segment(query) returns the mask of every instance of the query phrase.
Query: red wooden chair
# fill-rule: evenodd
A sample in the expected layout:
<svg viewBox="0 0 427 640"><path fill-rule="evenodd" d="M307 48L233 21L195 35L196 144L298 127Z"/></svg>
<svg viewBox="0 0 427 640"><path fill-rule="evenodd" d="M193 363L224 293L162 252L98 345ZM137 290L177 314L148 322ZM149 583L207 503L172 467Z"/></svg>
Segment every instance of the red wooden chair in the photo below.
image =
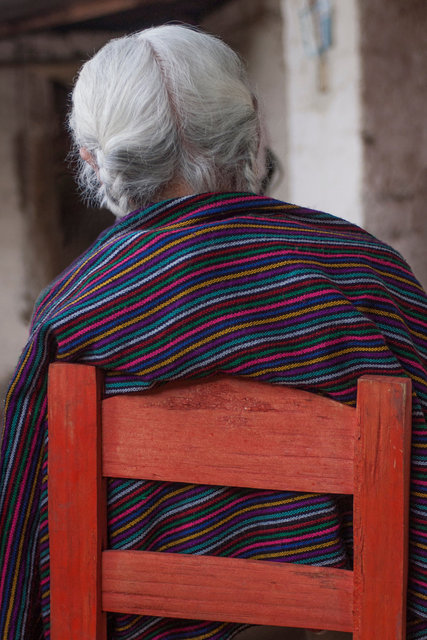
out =
<svg viewBox="0 0 427 640"><path fill-rule="evenodd" d="M55 364L49 370L49 523L50 527L52 640L105 640L105 611L268 625L352 631L357 640L401 640L405 638L408 488L410 458L411 388L409 379L368 377L359 379L357 410L307 392L229 377L167 385L143 394L118 396L101 401L102 373L89 365ZM355 549L354 571L243 559L139 551L105 550L105 476L328 493L354 495Z"/></svg>

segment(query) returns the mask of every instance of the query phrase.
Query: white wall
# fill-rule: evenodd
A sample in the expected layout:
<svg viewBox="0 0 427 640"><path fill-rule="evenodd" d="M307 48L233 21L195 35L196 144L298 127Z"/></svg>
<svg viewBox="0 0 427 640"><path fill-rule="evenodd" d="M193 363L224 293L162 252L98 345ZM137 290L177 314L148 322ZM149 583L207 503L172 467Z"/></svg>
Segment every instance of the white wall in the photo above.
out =
<svg viewBox="0 0 427 640"><path fill-rule="evenodd" d="M288 179L289 199L296 203L323 210L357 223L362 224L361 186L362 182L362 151L360 135L360 76L359 25L356 0L331 0L333 45L326 54L323 65L316 56L309 57L304 49L302 38L300 12L303 2L299 0L281 0L284 19L284 56L286 68L287 126ZM319 85L324 82L323 90Z"/></svg>

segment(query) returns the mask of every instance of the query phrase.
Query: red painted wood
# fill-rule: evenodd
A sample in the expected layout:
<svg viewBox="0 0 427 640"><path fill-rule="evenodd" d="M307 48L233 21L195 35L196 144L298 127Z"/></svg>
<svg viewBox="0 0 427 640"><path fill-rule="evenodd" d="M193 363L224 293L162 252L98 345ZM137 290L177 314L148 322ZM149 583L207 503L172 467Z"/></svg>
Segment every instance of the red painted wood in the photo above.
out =
<svg viewBox="0 0 427 640"><path fill-rule="evenodd" d="M113 397L103 402L103 471L106 476L166 480L180 482L261 488L342 493L353 493L353 441L356 413L354 409L317 395L297 390L229 377L190 384L164 387L159 391L137 396Z"/></svg>
<svg viewBox="0 0 427 640"><path fill-rule="evenodd" d="M401 640L405 639L407 573L409 480L411 428L411 384L409 379L365 377L359 381L358 392L359 433L356 442L356 474L354 503L355 557L355 640L371 640L375 638Z"/></svg>
<svg viewBox="0 0 427 640"><path fill-rule="evenodd" d="M105 473L114 468L113 452L122 457L123 449L131 449L131 475L137 467L142 477L169 479L175 465L185 479L192 464L198 468L187 480L205 482L210 478L217 484L246 484L257 487L262 477L265 487L278 486L291 490L289 468L297 475L295 488L302 488L301 477L307 472L313 481L313 467L335 458L345 478L339 485L333 473L329 479L333 486L321 482L321 491L331 492L336 485L351 490L354 475L347 470L354 456L355 546L354 604L352 598L353 573L340 570L236 559L161 553L101 551L105 529L105 488L101 481L100 440L100 375L91 367L58 364L51 367L49 386L49 520L51 533L52 639L64 638L64 629L70 630L66 640L105 640L105 617L101 612L101 561L103 565L103 605L107 610L269 624L351 630L351 610L354 605L354 640L378 638L405 640L405 617L408 493L410 454L411 402L410 383L407 379L364 377L358 382L358 412L317 396L281 387L272 387L244 380L222 379L170 386L132 398L128 396L104 401ZM138 464L132 450L138 445L143 465ZM290 462L290 452L298 456L296 465ZM123 433L118 437L115 425L119 423ZM190 465L180 461L189 453ZM315 445L306 445L313 436Z"/></svg>
<svg viewBox="0 0 427 640"><path fill-rule="evenodd" d="M55 364L50 367L48 404L49 410L49 515L51 578L51 640L106 640L105 614L100 610L100 556L106 524L104 499L105 493L101 474L100 419L100 373L92 367L79 365L69 366Z"/></svg>
<svg viewBox="0 0 427 640"><path fill-rule="evenodd" d="M106 610L158 616L248 623L268 625L323 628L352 631L352 605L353 585L352 572L336 569L230 558L156 552L120 551L105 551L103 555L103 605Z"/></svg>

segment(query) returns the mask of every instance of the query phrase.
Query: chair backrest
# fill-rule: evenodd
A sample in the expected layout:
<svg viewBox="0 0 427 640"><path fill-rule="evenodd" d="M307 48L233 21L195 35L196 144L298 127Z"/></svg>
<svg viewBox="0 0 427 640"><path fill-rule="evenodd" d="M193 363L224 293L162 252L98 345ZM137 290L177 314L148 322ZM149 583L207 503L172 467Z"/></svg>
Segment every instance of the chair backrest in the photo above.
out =
<svg viewBox="0 0 427 640"><path fill-rule="evenodd" d="M359 380L356 410L316 394L230 377L165 385L148 392L101 399L102 373L92 366L56 363L49 368L49 515L51 572L51 618L52 640L106 639L105 611L206 620L352 631L356 640L404 640L407 562L408 497L411 427L411 384L407 378L363 377ZM331 568L231 558L140 551L106 550L105 477L135 478L229 486L354 495L354 571Z"/></svg>

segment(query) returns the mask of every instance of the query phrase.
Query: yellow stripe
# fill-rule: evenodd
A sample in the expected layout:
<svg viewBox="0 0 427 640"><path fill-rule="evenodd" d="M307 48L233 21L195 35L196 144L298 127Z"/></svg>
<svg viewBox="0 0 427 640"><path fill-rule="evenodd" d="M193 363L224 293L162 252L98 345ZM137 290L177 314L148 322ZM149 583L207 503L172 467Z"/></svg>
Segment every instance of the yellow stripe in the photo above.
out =
<svg viewBox="0 0 427 640"><path fill-rule="evenodd" d="M171 242L137 262L118 274L91 289L73 302L78 302L119 278L136 269L154 257L187 240L213 231L225 229L241 228L242 224L228 224L224 224L206 227L190 233ZM270 268L280 266L287 264L298 264L301 260L290 260L278 262L272 265L243 272L248 274L259 273ZM245 227L259 229L260 227L270 229L278 229L278 225L265 225L261 222L257 224L245 224ZM349 262L347 263L340 263L339 267L345 267L349 268L356 267L360 267L360 263L356 262ZM305 263L314 265L324 267L323 261L310 260L305 257ZM159 228L162 232L179 227L179 225L172 225ZM406 282L410 281L395 276L396 278ZM71 302L63 307L64 310L70 306ZM293 227L285 227L285 229L293 230ZM330 235L336 235L331 230ZM104 249L102 246L97 253ZM206 286L206 282L199 286ZM114 239L109 243L110 244L114 243ZM225 277L218 280L228 279ZM279 227L283 230L283 225ZM375 273L377 270L372 269ZM84 266L82 265L79 270Z"/></svg>
<svg viewBox="0 0 427 640"><path fill-rule="evenodd" d="M169 249L183 242L188 239L193 238L206 233L208 231L226 228L228 225L223 224L215 227L205 228L192 232L185 236L177 239L158 249L154 252L143 258L117 274L97 285L75 300L74 300L63 307L64 310L70 306L85 299L86 297L94 295L92 294L120 278L148 262L158 255L165 252Z"/></svg>
<svg viewBox="0 0 427 640"><path fill-rule="evenodd" d="M413 589L408 589L408 593L410 593L416 597L416 598L420 598L424 600L427 600L427 595L425 595L419 591L411 590Z"/></svg>
<svg viewBox="0 0 427 640"><path fill-rule="evenodd" d="M252 377L256 377L268 372L286 371L305 366L322 362L334 357L354 352L354 348L348 348L338 351L334 351L333 353L323 356L302 361L302 362L279 366L277 367L269 367L254 373ZM363 352L379 352L388 350L386 345L378 347L364 348Z"/></svg>
<svg viewBox="0 0 427 640"><path fill-rule="evenodd" d="M379 315L384 317L391 318L395 319L401 322L403 318L397 314L392 312L388 312L383 310L380 310L375 308L374 311L375 315ZM373 310L372 308L363 306L358 306L356 305L358 309L362 312L369 314L371 314ZM406 328L409 334L410 333L411 333L407 327Z"/></svg>
<svg viewBox="0 0 427 640"><path fill-rule="evenodd" d="M336 537L335 539L327 542L308 546L299 548L297 550L293 549L293 550L261 554L256 554L255 556L251 556L251 559L267 559L276 557L289 556L298 554L313 550L322 549L335 545L339 539Z"/></svg>
<svg viewBox="0 0 427 640"><path fill-rule="evenodd" d="M7 612L5 626L6 630L9 626L15 599L15 597L19 572L15 570L15 572L11 588L11 592L9 606ZM37 485L34 481L32 484L23 530L26 531L32 506L34 499L34 495ZM26 537L27 536L21 534L15 566L20 566L22 559L22 550ZM38 477L42 463L43 456L41 452L36 469L35 477Z"/></svg>
<svg viewBox="0 0 427 640"><path fill-rule="evenodd" d="M144 519L152 513L156 509L166 500L179 494L197 485L191 484L193 485L186 485L182 488L171 493L165 496L154 504L149 510L145 511L142 516L133 520L117 530L117 534L121 533L125 531ZM287 504L293 502L295 498L286 499L272 502L265 503L265 505L260 505L258 504L252 507L255 509L261 506L269 506L282 505ZM301 494L302 497L307 498L313 497L317 494ZM246 511L250 511L250 508L247 508Z"/></svg>
<svg viewBox="0 0 427 640"><path fill-rule="evenodd" d="M176 354L158 364L152 366L142 371L141 374L149 373L168 364L169 364L178 359L182 356L199 347L218 338L226 335L235 331L253 326L253 327L266 324L266 319L264 318L259 320L255 320L238 324L232 326L216 332L196 342L182 350ZM297 311L268 318L268 323L277 322L281 320L299 316L307 313L307 309ZM330 306L335 306L335 302L314 305L308 308L309 311L313 310L317 310L321 308L326 308Z"/></svg>
<svg viewBox="0 0 427 640"><path fill-rule="evenodd" d="M97 336L95 336L77 346L73 349L61 355L63 359L84 348L88 345L122 330L158 312L184 296L197 290L211 285L217 283L243 276L261 272L271 267L265 267L261 269L253 269L227 276L214 278L202 283L199 283L170 298L153 309L121 324ZM331 302L313 305L298 311L286 313L272 318L268 318L269 322L298 317L305 314L309 311L313 311L330 307L336 307L336 301L329 301ZM217 333L197 343L197 346L201 345L217 336L224 335L240 328L265 324L266 320L266 319L239 324ZM194 345L169 360L172 361L181 355L195 348ZM343 300L341 302L350 306L349 301ZM288 261L283 261L279 266L290 263ZM145 371L150 371L154 369L149 369Z"/></svg>
<svg viewBox="0 0 427 640"><path fill-rule="evenodd" d="M414 542L411 544L416 547L422 549L427 549L427 544L423 544L419 542Z"/></svg>
<svg viewBox="0 0 427 640"><path fill-rule="evenodd" d="M208 528L204 528L202 532L203 535L216 529L223 524L235 518L237 512L238 515L260 509L264 507L271 507L271 506L287 504L295 501L295 497L279 501L271 501L260 503L246 507L243 509L238 509L238 511L224 518ZM165 551L170 548L193 539L200 537L201 533L197 531L197 533L189 535L161 546L158 551ZM306 497L311 497L316 494L302 494Z"/></svg>
<svg viewBox="0 0 427 640"><path fill-rule="evenodd" d="M22 372L25 367L28 360L34 349L34 341L30 342L30 347L21 365L17 371L15 375L6 397L5 404L5 409L6 407L5 414L11 397L17 384L21 379ZM6 421L4 420L4 426Z"/></svg>
<svg viewBox="0 0 427 640"><path fill-rule="evenodd" d="M146 518L165 501L181 493L185 492L189 489L195 485L186 485L166 495L161 498L150 508L146 510L142 516L133 520L114 532L114 535L117 535L125 531L131 527L136 523L141 521Z"/></svg>
<svg viewBox="0 0 427 640"><path fill-rule="evenodd" d="M70 285L72 281L76 279L79 274L89 261L91 260L101 253L105 251L105 249L117 242L117 238L113 238L109 241L108 241L86 259L76 270L71 273L69 278L65 280L61 287L59 288L57 292L49 301L50 308L54 302L66 288Z"/></svg>

